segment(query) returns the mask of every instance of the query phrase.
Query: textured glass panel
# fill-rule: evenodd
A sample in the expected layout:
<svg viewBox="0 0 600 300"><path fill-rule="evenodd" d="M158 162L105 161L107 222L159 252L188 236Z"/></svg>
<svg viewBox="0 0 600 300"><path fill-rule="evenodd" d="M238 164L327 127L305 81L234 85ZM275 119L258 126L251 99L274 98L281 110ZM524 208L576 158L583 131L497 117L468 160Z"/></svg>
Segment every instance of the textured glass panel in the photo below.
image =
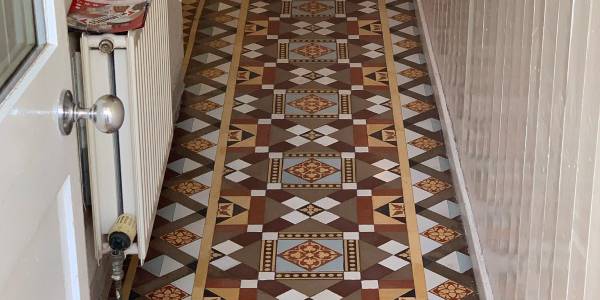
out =
<svg viewBox="0 0 600 300"><path fill-rule="evenodd" d="M4 86L27 56L37 44L36 37L34 8L33 4L33 0L0 0L0 87Z"/></svg>

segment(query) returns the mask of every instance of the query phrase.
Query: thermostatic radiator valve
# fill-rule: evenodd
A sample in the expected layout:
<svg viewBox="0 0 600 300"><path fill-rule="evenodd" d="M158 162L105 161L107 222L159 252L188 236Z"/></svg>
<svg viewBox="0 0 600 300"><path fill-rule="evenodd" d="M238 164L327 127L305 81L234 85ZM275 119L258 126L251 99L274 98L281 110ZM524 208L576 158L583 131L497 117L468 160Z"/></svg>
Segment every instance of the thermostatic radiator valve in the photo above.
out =
<svg viewBox="0 0 600 300"><path fill-rule="evenodd" d="M121 214L111 228L108 235L108 242L112 250L111 255L112 274L111 277L115 284L116 298L121 300L121 291L123 276L124 278L123 263L125 258L124 251L132 245L136 235L136 223L135 216L127 214Z"/></svg>

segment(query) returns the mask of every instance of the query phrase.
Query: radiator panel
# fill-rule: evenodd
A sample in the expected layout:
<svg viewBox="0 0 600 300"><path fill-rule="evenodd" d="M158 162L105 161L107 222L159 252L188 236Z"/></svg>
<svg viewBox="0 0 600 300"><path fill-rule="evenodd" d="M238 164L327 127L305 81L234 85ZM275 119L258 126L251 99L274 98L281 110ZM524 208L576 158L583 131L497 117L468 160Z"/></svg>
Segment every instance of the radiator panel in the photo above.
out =
<svg viewBox="0 0 600 300"><path fill-rule="evenodd" d="M131 203L135 203L137 221L139 256L143 262L147 252L167 161L173 132L173 121L172 96L173 86L171 65L169 27L169 17L168 0L157 0L152 2L146 23L145 28L130 33L127 38L129 82L129 95L133 101L129 101L131 140L130 158L121 156L121 161L129 160L128 174L123 173L123 186L131 184L133 188L131 195L132 199L127 199L124 193L124 207L130 207Z"/></svg>
<svg viewBox="0 0 600 300"><path fill-rule="evenodd" d="M161 190L173 133L173 104L178 102L181 95L181 70L183 51L181 36L181 5L179 1L154 0L149 8L146 25L143 29L130 32L126 35L83 35L81 43L83 78L85 90L84 100L85 106L90 107L100 95L114 94L123 101L125 109L125 119L117 138L97 132L92 126L88 126L90 154L91 193L94 226L94 241L97 259L101 258L104 249L105 235L120 212L136 215L137 222L137 249L129 249L138 254L142 263L146 256ZM114 50L110 55L97 50L102 39L109 39L114 44Z"/></svg>

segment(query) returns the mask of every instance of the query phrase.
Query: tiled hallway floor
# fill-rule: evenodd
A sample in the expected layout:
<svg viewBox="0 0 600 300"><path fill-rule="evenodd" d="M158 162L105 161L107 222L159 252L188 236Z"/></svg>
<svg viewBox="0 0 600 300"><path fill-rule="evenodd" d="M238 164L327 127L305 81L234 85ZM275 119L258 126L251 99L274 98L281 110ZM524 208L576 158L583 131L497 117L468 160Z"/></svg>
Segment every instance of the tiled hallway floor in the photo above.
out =
<svg viewBox="0 0 600 300"><path fill-rule="evenodd" d="M222 1L185 1L186 34L193 38L183 100L151 245L150 255L136 274L130 299L317 299L477 299L477 294L458 206L453 189L438 115L431 89L412 1L318 0L258 1L254 0ZM192 20L199 16L197 31Z"/></svg>

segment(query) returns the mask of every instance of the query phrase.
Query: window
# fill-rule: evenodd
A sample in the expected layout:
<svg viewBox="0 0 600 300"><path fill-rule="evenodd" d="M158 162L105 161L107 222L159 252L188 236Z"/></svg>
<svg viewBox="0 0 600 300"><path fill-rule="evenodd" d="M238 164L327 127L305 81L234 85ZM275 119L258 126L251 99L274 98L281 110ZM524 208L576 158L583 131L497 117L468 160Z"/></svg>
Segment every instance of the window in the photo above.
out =
<svg viewBox="0 0 600 300"><path fill-rule="evenodd" d="M27 58L36 50L38 45L42 43L40 37L42 36L37 28L41 28L36 21L41 19L36 12L36 8L40 8L37 0L0 0L0 95L15 78L20 68L27 62ZM0 102L4 98L0 96Z"/></svg>

